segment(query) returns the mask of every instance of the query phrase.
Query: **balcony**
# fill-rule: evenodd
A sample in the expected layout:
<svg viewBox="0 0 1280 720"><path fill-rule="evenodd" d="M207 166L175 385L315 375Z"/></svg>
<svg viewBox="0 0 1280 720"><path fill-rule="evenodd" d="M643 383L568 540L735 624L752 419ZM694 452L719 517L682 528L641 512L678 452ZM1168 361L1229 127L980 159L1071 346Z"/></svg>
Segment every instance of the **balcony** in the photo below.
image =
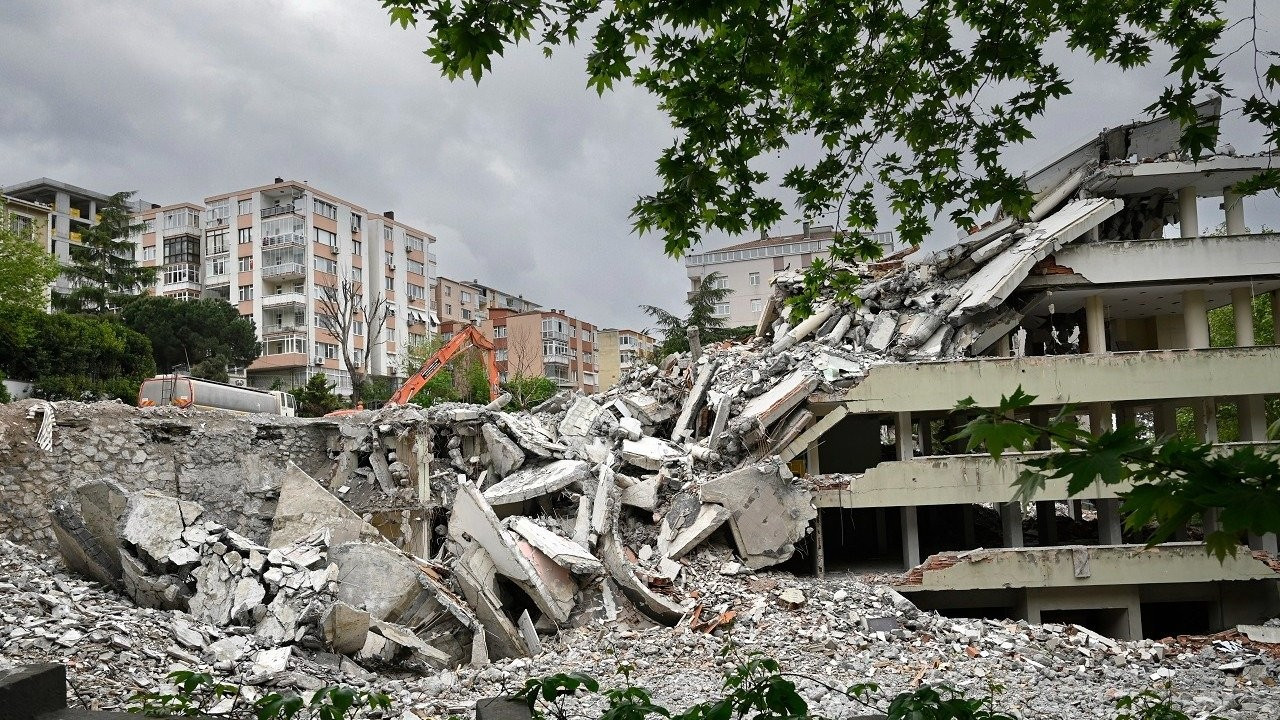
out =
<svg viewBox="0 0 1280 720"><path fill-rule="evenodd" d="M180 236L192 236L199 237L203 234L197 224L185 223L170 227L162 228L161 235L162 238L168 238Z"/></svg>
<svg viewBox="0 0 1280 720"><path fill-rule="evenodd" d="M571 359L570 355L564 354L550 354L548 355L544 355L544 364L568 365Z"/></svg>
<svg viewBox="0 0 1280 720"><path fill-rule="evenodd" d="M568 333L561 332L543 331L542 336L543 341L555 341L566 342L570 339Z"/></svg>
<svg viewBox="0 0 1280 720"><path fill-rule="evenodd" d="M206 285L213 286L227 285L230 281L230 273L224 271L219 273L215 272L210 268L205 272L204 282Z"/></svg>
<svg viewBox="0 0 1280 720"><path fill-rule="evenodd" d="M308 326L305 324L300 324L292 323L275 323L264 325L262 329L262 335L264 339L284 335L293 335L300 334L305 335L308 331Z"/></svg>
<svg viewBox="0 0 1280 720"><path fill-rule="evenodd" d="M260 218L265 219L287 214L302 214L301 210L292 204L283 204L278 206L265 207L260 210Z"/></svg>
<svg viewBox="0 0 1280 720"><path fill-rule="evenodd" d="M296 262L290 262L281 264L266 266L262 267L262 277L265 279L269 278L280 279L305 278L306 272L306 265Z"/></svg>
<svg viewBox="0 0 1280 720"><path fill-rule="evenodd" d="M262 308L276 308L294 305L307 306L307 295L304 293L288 292L266 295L262 296L261 301Z"/></svg>
<svg viewBox="0 0 1280 720"><path fill-rule="evenodd" d="M264 236L261 242L263 250L270 249L292 247L305 247L307 242L307 238L304 234L291 232L277 235Z"/></svg>

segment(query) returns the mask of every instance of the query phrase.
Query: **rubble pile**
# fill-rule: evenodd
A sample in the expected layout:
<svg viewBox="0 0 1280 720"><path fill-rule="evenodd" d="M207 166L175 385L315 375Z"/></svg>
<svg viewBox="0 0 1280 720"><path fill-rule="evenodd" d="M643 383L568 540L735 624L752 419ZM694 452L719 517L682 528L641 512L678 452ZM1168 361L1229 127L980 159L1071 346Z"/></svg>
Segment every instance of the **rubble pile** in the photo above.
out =
<svg viewBox="0 0 1280 720"><path fill-rule="evenodd" d="M250 700L270 688L315 689L333 681L377 689L392 695L396 714L410 708L419 717L466 713L477 699L516 689L526 678L568 671L587 672L609 687L625 682L617 671L630 667L630 682L655 690L656 701L678 709L706 699L719 690L722 675L754 651L780 659L785 670L810 677L796 679L812 710L828 717L856 716L861 709L821 684L843 687L856 682L876 682L889 695L925 683L946 683L980 696L997 682L996 706L1024 718L1113 718L1112 698L1169 683L1172 695L1192 718L1212 715L1241 720L1268 720L1280 713L1280 646L1252 642L1240 634L1134 642L1113 641L1078 626L950 618L920 612L893 590L848 579L799 577L780 572L743 570L728 549L712 542L689 555L677 585L699 598L697 609L669 628L621 607L612 622L582 622L545 641L539 656L452 667L431 674L373 673L337 654L269 643L242 625L219 628L180 611L140 608L92 583L64 574L58 562L11 543L0 541L0 672L9 664L64 661L79 700L96 709L118 708L137 689L160 690L166 673L179 668L211 668L220 679L245 684ZM603 621L606 608L597 603L590 611ZM727 643L739 650L724 655Z"/></svg>

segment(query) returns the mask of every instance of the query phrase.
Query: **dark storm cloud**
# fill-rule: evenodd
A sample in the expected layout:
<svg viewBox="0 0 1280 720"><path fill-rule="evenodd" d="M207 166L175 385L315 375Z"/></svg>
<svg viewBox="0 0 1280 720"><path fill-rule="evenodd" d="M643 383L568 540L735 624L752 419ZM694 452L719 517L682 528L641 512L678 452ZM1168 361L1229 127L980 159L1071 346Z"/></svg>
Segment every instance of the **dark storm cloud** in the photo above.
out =
<svg viewBox="0 0 1280 720"><path fill-rule="evenodd" d="M626 218L636 195L654 190L653 161L672 134L650 96L627 86L600 98L586 88L580 51L569 50L546 62L536 47L518 48L495 62L494 73L479 84L444 81L424 57L422 34L391 27L376 0L237 0L157 3L152 0L12 0L0 8L0 185L45 175L100 190L136 189L151 202L199 201L211 194L261 184L278 175L305 181L378 211L394 209L400 219L436 233L441 274L459 279L477 278L603 325L645 327L638 303L679 307L686 287L682 265L661 255L659 239L633 236ZM1024 169L1106 126L1137 118L1165 80L1158 71L1107 76L1098 83L1089 61L1063 54L1076 93L1034 128L1044 141L1009 151L1010 164ZM954 239L954 230L939 229L932 244ZM1235 142L1243 150L1257 147L1256 137ZM710 245L731 240L717 234Z"/></svg>

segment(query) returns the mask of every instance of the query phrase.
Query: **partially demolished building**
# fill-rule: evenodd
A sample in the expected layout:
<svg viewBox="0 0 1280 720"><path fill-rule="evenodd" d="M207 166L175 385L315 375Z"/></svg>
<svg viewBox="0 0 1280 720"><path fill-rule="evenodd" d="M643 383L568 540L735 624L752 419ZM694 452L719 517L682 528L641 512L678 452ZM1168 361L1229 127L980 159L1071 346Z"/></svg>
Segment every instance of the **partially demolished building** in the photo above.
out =
<svg viewBox="0 0 1280 720"><path fill-rule="evenodd" d="M249 627L225 652L243 655L254 642L329 649L375 663L409 658L432 669L538 653L543 637L566 625L617 618L629 605L655 621L708 631L733 620L734 610L706 602L688 577L691 553L717 539L737 550L718 572L733 575L778 565L802 572L842 569L888 573L884 580L921 607L954 613L1076 623L1122 638L1219 629L1270 617L1279 610L1275 537L1252 538L1255 549L1219 564L1194 541L1147 548L1122 534L1113 487L1068 500L1063 487L1049 487L1034 504L1034 521L1010 501L1019 458L966 455L946 441L961 419L949 412L964 395L991 406L1018 386L1037 396L1036 417L1070 402L1086 409L1094 428L1137 420L1161 434L1175 430L1179 408L1192 408L1197 435L1215 441L1214 405L1237 404L1243 442L1263 443L1264 395L1280 393L1280 347L1253 347L1248 302L1262 292L1280 301L1280 246L1272 235L1248 233L1232 185L1266 167L1271 157L1220 155L1192 163L1176 155L1177 126L1159 119L1111 130L1027 179L1040 200L1028 219L999 218L953 247L920 259L904 254L851 270L862 275L857 304L826 296L807 319L791 318L785 301L802 283L796 272L777 275L752 343L714 346L633 369L610 391L591 396L565 391L530 412L505 412L500 404L388 408L335 420L251 419L255 438L279 437L296 423L328 434L328 462L270 455L253 461L262 501L275 503L269 529L231 507L205 508L133 482L145 473L52 489L55 528L65 558L82 572L122 587L140 603L184 609L208 624ZM1237 310L1237 347L1209 348L1206 312L1230 302ZM166 441L191 436L206 420L163 408L138 411L140 425L163 419ZM1199 238L1195 198L1224 196L1226 235ZM49 429L41 451L58 454L66 437ZM52 429L53 406L32 406L31 414ZM1183 237L1163 237L1171 218L1180 222Z"/></svg>

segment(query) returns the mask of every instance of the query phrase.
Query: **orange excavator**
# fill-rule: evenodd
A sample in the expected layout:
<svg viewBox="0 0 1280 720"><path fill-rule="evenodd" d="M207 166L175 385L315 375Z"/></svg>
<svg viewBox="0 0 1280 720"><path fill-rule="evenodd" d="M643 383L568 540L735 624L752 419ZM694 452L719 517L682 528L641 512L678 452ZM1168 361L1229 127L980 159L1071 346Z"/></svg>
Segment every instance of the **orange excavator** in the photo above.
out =
<svg viewBox="0 0 1280 720"><path fill-rule="evenodd" d="M403 405L408 403L446 364L460 353L471 347L481 350L488 378L490 390L490 400L496 399L500 393L499 384L499 374L495 359L495 346L474 326L468 325L425 361L414 375L409 378L388 400L387 405ZM325 417L337 417L354 414L364 408L338 410L328 413Z"/></svg>

